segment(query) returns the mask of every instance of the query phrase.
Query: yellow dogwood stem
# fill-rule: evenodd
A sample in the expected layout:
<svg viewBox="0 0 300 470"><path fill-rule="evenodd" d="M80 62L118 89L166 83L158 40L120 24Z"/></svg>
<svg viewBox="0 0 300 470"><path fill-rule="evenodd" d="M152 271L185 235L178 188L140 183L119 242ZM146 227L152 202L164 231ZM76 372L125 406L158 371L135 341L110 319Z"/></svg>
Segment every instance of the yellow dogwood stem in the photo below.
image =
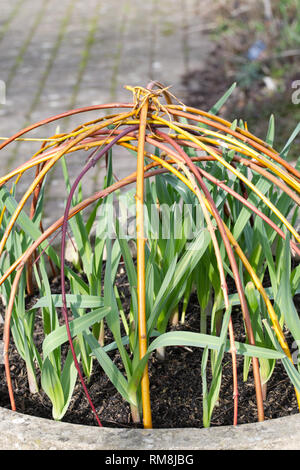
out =
<svg viewBox="0 0 300 470"><path fill-rule="evenodd" d="M0 256L3 251L5 245L9 235L14 225L26 202L29 198L37 186L42 180L46 174L54 165L67 151L86 137L90 135L94 132L102 128L127 118L132 115L134 111L129 112L131 113L125 113L115 118L109 119L103 123L95 126L85 133L79 136L71 142L62 150L52 158L42 170L29 187L23 196L10 220L0 243Z"/></svg>
<svg viewBox="0 0 300 470"><path fill-rule="evenodd" d="M137 161L136 203L136 227L137 249L137 285L138 307L139 350L141 359L145 356L148 347L147 342L147 328L145 298L145 248L144 225L144 154L146 127L148 108L148 100L145 100L140 111L140 118L138 142ZM152 428L152 422L149 379L148 370L148 365L146 364L141 381L142 404L143 410L143 420L144 428Z"/></svg>
<svg viewBox="0 0 300 470"><path fill-rule="evenodd" d="M170 122L159 116L155 116L156 120L166 125L170 128L179 133L185 136L190 140L195 143L209 154L211 154L218 161L246 184L252 191L256 193L259 197L277 216L290 232L294 236L298 243L300 243L300 236L294 228L276 207L272 203L269 199L264 196L251 182L241 173L237 170L231 165L223 158L211 149L197 139L197 137L184 130L171 122Z"/></svg>
<svg viewBox="0 0 300 470"><path fill-rule="evenodd" d="M300 192L300 185L298 181L284 170L280 168L275 164L253 149L252 149L245 144L235 139L219 133L214 131L209 130L201 127L193 126L189 126L189 128L214 137L218 140L213 140L213 144L222 146L226 148L232 148L238 151L242 150L250 156L254 158L258 161L262 163L268 168L273 171L276 175L280 177L294 189L298 192ZM221 140L227 143L223 144L220 140ZM199 139L202 141L204 139Z"/></svg>

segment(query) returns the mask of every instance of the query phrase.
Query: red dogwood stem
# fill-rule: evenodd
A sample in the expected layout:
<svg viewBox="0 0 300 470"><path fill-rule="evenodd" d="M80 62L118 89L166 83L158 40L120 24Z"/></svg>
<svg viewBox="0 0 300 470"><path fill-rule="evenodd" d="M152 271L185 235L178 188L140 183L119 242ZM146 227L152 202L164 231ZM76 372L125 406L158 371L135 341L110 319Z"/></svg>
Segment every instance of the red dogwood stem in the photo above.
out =
<svg viewBox="0 0 300 470"><path fill-rule="evenodd" d="M69 211L70 211L72 199L76 189L83 176L92 168L99 159L103 157L118 140L130 132L138 129L138 126L132 126L127 128L118 135L108 144L94 157L90 160L88 162L84 168L77 177L71 188L66 205L62 227L61 252L61 279L62 301L62 312L66 326L68 339L75 366L77 370L80 380L86 396L96 418L98 424L101 428L102 425L94 406L84 381L80 366L77 359L70 330L68 319L67 306L66 299L65 278L64 259L65 261L65 246L68 222Z"/></svg>

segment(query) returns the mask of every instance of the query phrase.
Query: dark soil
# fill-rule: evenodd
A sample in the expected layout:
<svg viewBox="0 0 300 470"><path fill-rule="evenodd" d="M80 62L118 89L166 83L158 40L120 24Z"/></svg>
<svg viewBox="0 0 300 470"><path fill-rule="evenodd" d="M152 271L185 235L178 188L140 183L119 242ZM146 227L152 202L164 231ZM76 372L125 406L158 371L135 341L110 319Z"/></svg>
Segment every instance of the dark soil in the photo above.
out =
<svg viewBox="0 0 300 470"><path fill-rule="evenodd" d="M202 350L198 348L170 347L166 349L166 361L160 362L153 353L149 363L149 370L151 389L151 400L153 419L153 427L158 428L202 427L202 399L201 362ZM106 376L95 359L93 374L87 388L103 425L107 427L142 427L131 422L130 407L123 399ZM11 343L10 354L11 373L17 411L27 414L52 419L51 402L43 391L36 395L29 394L25 365ZM294 389L282 365L279 361L268 384L268 392L265 404L265 419L272 419L294 414L298 412ZM213 411L211 426L232 425L233 415L232 380L231 357L229 353L224 356L223 376L219 404ZM251 367L247 382L243 383L243 358L239 357L238 364L239 386L239 424L257 422L256 400ZM98 425L78 380L70 406L62 421L88 425ZM191 298L184 330L199 332L199 309L197 299L194 294ZM240 310L236 308L232 315L236 340L245 342L244 328ZM4 365L0 365L0 406L10 408L4 370ZM36 344L40 345L42 338L42 325L38 320L35 333ZM119 288L128 297L127 283L125 278L123 274L119 278ZM119 354L111 353L115 363L122 369ZM59 291L59 278L53 282L53 292ZM295 303L300 313L300 297ZM287 341L289 336L287 331Z"/></svg>

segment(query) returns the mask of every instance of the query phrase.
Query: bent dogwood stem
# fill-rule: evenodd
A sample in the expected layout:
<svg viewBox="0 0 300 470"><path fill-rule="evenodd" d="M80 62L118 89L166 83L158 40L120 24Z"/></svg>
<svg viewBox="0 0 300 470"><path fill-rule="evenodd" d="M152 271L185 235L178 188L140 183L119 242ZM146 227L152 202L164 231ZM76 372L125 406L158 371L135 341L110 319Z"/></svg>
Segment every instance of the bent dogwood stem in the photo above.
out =
<svg viewBox="0 0 300 470"><path fill-rule="evenodd" d="M63 305L62 310L64 320L66 326L68 339L72 355L79 377L81 383L89 403L96 418L97 422L100 427L102 426L101 422L98 417L84 381L80 366L78 362L71 335L68 319L65 283L65 270L64 266L66 237L68 222L68 217L71 206L73 196L78 185L84 176L96 163L100 159L104 156L117 141L129 133L138 129L138 125L127 127L127 128L118 135L109 143L100 150L99 153L92 157L85 166L76 179L72 186L67 200L62 227L61 250L61 281L62 301Z"/></svg>

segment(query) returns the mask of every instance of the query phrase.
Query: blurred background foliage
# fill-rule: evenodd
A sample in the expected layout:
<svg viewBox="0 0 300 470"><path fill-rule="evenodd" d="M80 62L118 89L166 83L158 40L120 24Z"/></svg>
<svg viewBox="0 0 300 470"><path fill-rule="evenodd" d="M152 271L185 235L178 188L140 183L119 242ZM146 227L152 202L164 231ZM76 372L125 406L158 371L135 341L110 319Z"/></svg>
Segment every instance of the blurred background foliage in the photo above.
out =
<svg viewBox="0 0 300 470"><path fill-rule="evenodd" d="M270 115L275 114L276 134L275 148L280 151L292 131L300 120L300 104L293 103L292 98L296 90L292 85L296 86L295 81L300 80L300 0L250 0L246 1L234 0L217 0L205 12L201 11L201 16L206 17L206 31L214 45L214 50L203 70L194 70L184 77L183 81L188 91L187 104L208 109L234 81L238 85L235 94L222 111L223 116L230 120L238 116L247 121L249 130L260 137L265 138ZM299 156L297 142L300 143L299 134L293 152L288 157L293 159Z"/></svg>

